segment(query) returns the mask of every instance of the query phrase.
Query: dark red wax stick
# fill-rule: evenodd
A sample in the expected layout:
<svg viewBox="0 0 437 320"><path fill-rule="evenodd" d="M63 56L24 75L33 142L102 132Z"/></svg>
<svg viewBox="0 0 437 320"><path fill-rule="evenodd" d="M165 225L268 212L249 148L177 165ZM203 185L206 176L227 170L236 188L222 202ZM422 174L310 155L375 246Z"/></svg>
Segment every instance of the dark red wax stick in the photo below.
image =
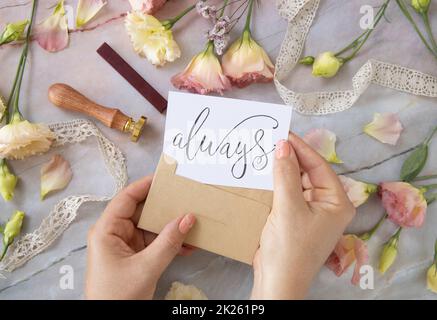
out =
<svg viewBox="0 0 437 320"><path fill-rule="evenodd" d="M166 110L167 106L167 102L165 98L161 96L159 92L157 91L143 78L115 51L105 42L98 50L97 48L97 53L106 61L125 79L145 98L160 112L162 113Z"/></svg>

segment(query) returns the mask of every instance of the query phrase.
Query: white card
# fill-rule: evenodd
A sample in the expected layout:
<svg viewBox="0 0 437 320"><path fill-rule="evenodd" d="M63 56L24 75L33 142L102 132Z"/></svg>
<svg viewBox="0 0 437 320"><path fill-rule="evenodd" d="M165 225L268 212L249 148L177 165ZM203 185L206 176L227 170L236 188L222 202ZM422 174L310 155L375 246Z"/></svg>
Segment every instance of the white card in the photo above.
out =
<svg viewBox="0 0 437 320"><path fill-rule="evenodd" d="M177 167L176 174L202 183L247 188L273 190L273 180L272 173L275 144L282 139L287 139L292 115L292 108L288 106L250 101L175 92L169 92L166 125L164 140L164 153L177 160Z"/></svg>

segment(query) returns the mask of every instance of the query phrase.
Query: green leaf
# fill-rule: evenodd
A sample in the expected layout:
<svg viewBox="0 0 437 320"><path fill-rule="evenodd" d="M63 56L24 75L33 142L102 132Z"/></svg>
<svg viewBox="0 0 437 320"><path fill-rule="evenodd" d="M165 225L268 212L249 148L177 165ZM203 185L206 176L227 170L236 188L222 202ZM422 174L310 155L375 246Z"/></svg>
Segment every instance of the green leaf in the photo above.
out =
<svg viewBox="0 0 437 320"><path fill-rule="evenodd" d="M422 143L415 151L413 151L410 155L405 161L402 167L400 176L401 180L408 182L412 180L418 176L424 167L426 163L428 156L428 146L426 143Z"/></svg>

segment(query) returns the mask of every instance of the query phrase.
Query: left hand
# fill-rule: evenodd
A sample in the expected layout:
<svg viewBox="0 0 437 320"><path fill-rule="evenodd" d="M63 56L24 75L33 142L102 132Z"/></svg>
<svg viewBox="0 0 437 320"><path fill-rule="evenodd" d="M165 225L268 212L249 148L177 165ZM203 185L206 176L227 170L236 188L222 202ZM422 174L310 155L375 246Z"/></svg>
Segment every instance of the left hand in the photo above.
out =
<svg viewBox="0 0 437 320"><path fill-rule="evenodd" d="M142 203L146 198L152 182L152 177L145 177L122 190L108 205L104 212L95 225L90 230L88 237L88 250L85 295L87 299L152 299L155 291L158 280L167 267L177 254L188 255L192 252L193 248L183 246L183 241L195 222L195 218L191 213L170 221L158 236L136 228L137 223L141 213Z"/></svg>

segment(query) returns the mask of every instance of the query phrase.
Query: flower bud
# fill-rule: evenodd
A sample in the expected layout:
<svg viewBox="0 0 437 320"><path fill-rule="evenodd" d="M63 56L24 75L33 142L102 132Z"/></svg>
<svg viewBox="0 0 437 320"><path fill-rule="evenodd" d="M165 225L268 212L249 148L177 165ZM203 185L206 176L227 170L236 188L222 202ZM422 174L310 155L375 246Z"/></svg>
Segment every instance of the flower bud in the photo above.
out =
<svg viewBox="0 0 437 320"><path fill-rule="evenodd" d="M4 199L5 201L9 201L13 199L14 195L14 192L18 179L16 176L11 173L6 163L4 161L0 166L0 193Z"/></svg>
<svg viewBox="0 0 437 320"><path fill-rule="evenodd" d="M435 293L437 293L437 269L436 265L437 263L435 263L428 269L427 274L427 288L431 291Z"/></svg>
<svg viewBox="0 0 437 320"><path fill-rule="evenodd" d="M313 76L318 77L330 78L336 75L343 63L341 59L336 57L333 52L325 52L319 55L318 55L313 64L313 68L312 72Z"/></svg>
<svg viewBox="0 0 437 320"><path fill-rule="evenodd" d="M397 249L399 238L399 233L401 229L399 229L399 231L393 236L390 239L386 244L383 249L383 251L380 258L379 265L379 271L383 274L389 269L394 262L397 256L398 251Z"/></svg>
<svg viewBox="0 0 437 320"><path fill-rule="evenodd" d="M425 13L428 11L430 4L431 0L412 0L411 3L412 7L419 13Z"/></svg>
<svg viewBox="0 0 437 320"><path fill-rule="evenodd" d="M1 261L6 253L9 246L13 243L14 239L18 236L20 232L22 227L22 223L25 215L24 212L20 211L16 211L10 218L6 224L4 229L3 232L3 248L2 253L0 257L0 261Z"/></svg>
<svg viewBox="0 0 437 320"><path fill-rule="evenodd" d="M313 64L315 60L316 59L312 56L307 56L299 60L299 63L305 65L313 65Z"/></svg>
<svg viewBox="0 0 437 320"><path fill-rule="evenodd" d="M0 38L0 44L4 44L9 43L13 41L19 40L23 35L24 31L26 27L29 22L28 20L25 20L14 23L11 23L7 24L5 29L2 34Z"/></svg>

